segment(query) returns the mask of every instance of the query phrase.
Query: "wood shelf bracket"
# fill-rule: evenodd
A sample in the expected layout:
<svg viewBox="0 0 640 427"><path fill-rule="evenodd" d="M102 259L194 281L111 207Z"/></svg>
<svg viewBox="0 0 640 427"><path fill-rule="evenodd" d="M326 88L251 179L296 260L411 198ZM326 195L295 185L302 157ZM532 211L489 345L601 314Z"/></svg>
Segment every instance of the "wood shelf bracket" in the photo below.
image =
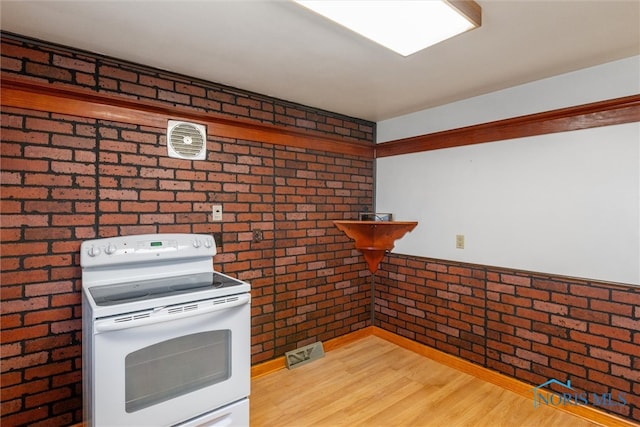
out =
<svg viewBox="0 0 640 427"><path fill-rule="evenodd" d="M382 260L385 254L394 248L395 241L414 229L419 224L415 221L357 221L341 220L339 221L334 221L334 225L340 230L344 232L350 239L354 240L356 249L362 253L367 263L371 273L375 273L381 260Z"/></svg>

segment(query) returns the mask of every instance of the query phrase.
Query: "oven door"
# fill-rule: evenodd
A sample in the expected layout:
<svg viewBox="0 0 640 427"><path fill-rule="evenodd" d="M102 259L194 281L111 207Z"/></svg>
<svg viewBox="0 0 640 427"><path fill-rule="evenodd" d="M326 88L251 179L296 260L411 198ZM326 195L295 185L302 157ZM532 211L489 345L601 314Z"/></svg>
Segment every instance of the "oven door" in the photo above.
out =
<svg viewBox="0 0 640 427"><path fill-rule="evenodd" d="M247 397L250 390L250 294L240 294L235 296L164 307L137 313L129 313L96 320L93 325L93 362L91 368L93 378L91 426L167 426L176 424Z"/></svg>

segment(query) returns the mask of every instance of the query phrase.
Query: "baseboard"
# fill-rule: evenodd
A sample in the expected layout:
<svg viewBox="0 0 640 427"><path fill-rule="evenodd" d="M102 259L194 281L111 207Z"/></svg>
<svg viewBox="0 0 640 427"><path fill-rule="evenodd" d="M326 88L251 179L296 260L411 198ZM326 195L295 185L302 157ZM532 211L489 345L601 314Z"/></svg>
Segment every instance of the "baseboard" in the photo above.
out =
<svg viewBox="0 0 640 427"><path fill-rule="evenodd" d="M491 383L530 399L533 399L532 390L535 386L499 373L446 353L377 327L372 327L371 331L372 335L379 337L437 362L473 376L484 381ZM556 408L600 425L610 427L640 427L640 425L631 421L599 410L590 406L580 405L556 406Z"/></svg>
<svg viewBox="0 0 640 427"><path fill-rule="evenodd" d="M363 338L374 334L372 325L359 330L334 338L323 343L324 351L329 351L334 350L348 344L359 340ZM286 361L284 356L283 356L252 366L251 369L251 378L254 379L286 368Z"/></svg>
<svg viewBox="0 0 640 427"><path fill-rule="evenodd" d="M336 338L323 343L325 351L331 351L353 342L372 335L414 352L437 362L485 381L496 385L527 398L533 399L531 390L536 385L529 384L508 376L483 367L473 363L377 327L371 326ZM624 419L589 406L579 406L558 406L557 409L574 415L603 426L612 427L640 427L640 424ZM280 357L251 367L253 379L286 368L285 357Z"/></svg>
<svg viewBox="0 0 640 427"><path fill-rule="evenodd" d="M375 336L445 365L528 398L532 398L531 390L534 386L459 358L374 326L370 326L359 330L327 341L323 343L325 351L331 351L371 335ZM598 410L588 406L560 406L556 408L570 413L597 424L609 427L640 427L640 424ZM284 356L252 366L250 375L253 379L287 368ZM83 423L79 423L72 427L82 427Z"/></svg>

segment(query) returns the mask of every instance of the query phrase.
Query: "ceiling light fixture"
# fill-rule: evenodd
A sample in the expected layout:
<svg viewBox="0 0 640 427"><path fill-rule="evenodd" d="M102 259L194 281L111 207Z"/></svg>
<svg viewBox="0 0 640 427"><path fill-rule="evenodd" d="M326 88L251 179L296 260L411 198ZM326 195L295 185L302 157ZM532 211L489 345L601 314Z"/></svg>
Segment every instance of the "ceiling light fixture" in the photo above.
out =
<svg viewBox="0 0 640 427"><path fill-rule="evenodd" d="M377 43L402 55L407 56L459 34L480 26L481 22L481 10L479 5L473 1L417 0L394 0L390 1L380 0L343 0L339 1L317 0L294 0L295 2L372 40Z"/></svg>

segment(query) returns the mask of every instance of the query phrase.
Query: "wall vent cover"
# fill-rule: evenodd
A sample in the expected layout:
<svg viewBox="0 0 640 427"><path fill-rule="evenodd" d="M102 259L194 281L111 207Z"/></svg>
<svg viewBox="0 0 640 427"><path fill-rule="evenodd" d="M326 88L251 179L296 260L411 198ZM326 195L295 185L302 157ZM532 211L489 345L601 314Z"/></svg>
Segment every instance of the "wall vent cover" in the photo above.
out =
<svg viewBox="0 0 640 427"><path fill-rule="evenodd" d="M206 127L202 125L186 122L169 120L167 131L167 144L169 157L192 160L204 160L206 157Z"/></svg>

